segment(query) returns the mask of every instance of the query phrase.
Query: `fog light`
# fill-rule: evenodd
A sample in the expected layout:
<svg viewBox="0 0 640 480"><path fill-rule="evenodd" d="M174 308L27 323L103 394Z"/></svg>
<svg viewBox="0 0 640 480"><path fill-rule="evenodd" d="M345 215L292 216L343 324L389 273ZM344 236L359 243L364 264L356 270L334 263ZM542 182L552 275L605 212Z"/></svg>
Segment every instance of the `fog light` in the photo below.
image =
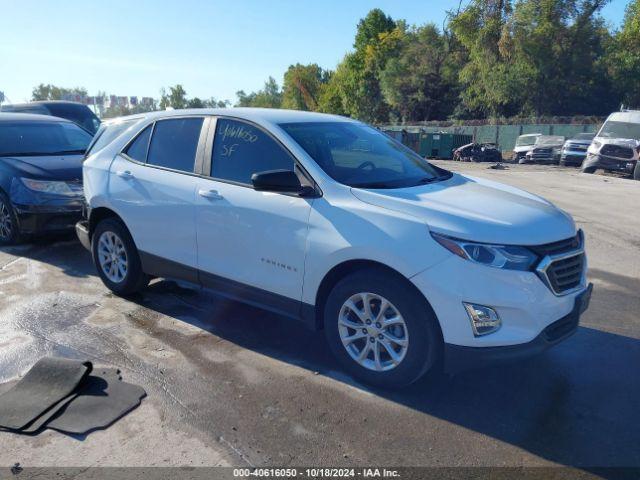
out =
<svg viewBox="0 0 640 480"><path fill-rule="evenodd" d="M491 308L486 306L462 302L469 316L474 336L483 336L497 331L501 326L501 321L496 311Z"/></svg>

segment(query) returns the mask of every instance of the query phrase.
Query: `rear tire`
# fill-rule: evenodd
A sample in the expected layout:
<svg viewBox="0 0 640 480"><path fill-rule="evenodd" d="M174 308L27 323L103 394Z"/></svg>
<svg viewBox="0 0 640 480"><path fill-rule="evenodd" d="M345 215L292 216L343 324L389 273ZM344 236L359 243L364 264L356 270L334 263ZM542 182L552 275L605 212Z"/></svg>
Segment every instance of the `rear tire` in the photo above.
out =
<svg viewBox="0 0 640 480"><path fill-rule="evenodd" d="M119 219L109 218L97 224L92 237L92 253L95 266L102 281L115 294L122 296L130 295L141 290L149 284L149 277L143 272L138 251L127 228Z"/></svg>
<svg viewBox="0 0 640 480"><path fill-rule="evenodd" d="M595 173L596 169L596 167L585 167L583 168L582 169L582 173L593 174Z"/></svg>
<svg viewBox="0 0 640 480"><path fill-rule="evenodd" d="M442 336L436 316L422 295L403 279L379 269L372 268L350 274L337 283L327 298L324 310L324 327L325 335L332 352L347 372L355 378L365 383L385 388L402 387L415 382L434 366L441 355L443 344ZM381 311L383 302L387 302L385 310ZM369 307L364 306L367 298Z"/></svg>
<svg viewBox="0 0 640 480"><path fill-rule="evenodd" d="M0 193L0 246L6 246L18 244L21 240L21 236L17 217L14 209L9 199L4 193Z"/></svg>

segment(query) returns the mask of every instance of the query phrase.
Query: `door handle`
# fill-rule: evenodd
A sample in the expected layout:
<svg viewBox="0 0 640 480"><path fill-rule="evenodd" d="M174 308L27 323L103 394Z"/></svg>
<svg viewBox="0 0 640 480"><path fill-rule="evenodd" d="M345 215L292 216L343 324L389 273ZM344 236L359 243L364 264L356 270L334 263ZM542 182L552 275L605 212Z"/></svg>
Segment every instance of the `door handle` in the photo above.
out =
<svg viewBox="0 0 640 480"><path fill-rule="evenodd" d="M218 193L218 191L214 190L208 190L200 189L198 192L199 195L205 198L207 198L213 200L220 200L224 198L223 196Z"/></svg>
<svg viewBox="0 0 640 480"><path fill-rule="evenodd" d="M116 175L124 179L133 179L134 177L134 176L130 171L126 170L124 171L118 171L117 170Z"/></svg>

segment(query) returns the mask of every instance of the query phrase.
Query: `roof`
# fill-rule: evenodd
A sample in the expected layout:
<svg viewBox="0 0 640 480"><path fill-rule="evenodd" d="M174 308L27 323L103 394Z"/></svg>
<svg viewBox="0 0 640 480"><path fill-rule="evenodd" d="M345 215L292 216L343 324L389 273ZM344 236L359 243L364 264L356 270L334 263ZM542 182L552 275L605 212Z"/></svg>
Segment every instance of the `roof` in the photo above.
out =
<svg viewBox="0 0 640 480"><path fill-rule="evenodd" d="M69 120L49 115L44 115L25 113L0 112L0 122L32 122L36 121L41 122L48 122L57 123L61 122L70 123L74 123Z"/></svg>
<svg viewBox="0 0 640 480"><path fill-rule="evenodd" d="M314 112L292 110L261 108L250 108L238 107L236 108L226 108L184 109L157 111L147 113L143 117L149 119L164 118L176 116L193 115L225 115L244 119L248 120L261 121L274 124L302 122L353 122L354 120L341 116ZM140 118L139 114L131 116L131 118ZM128 117L120 117L124 119Z"/></svg>
<svg viewBox="0 0 640 480"><path fill-rule="evenodd" d="M620 112L615 112L611 114L607 120L622 122L633 123L640 123L640 111L624 111Z"/></svg>

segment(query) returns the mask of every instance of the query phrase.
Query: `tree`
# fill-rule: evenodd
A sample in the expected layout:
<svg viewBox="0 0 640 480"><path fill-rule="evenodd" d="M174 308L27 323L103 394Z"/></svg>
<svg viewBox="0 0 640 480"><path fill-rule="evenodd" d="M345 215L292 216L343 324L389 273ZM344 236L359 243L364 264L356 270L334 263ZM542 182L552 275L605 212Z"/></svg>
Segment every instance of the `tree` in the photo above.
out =
<svg viewBox="0 0 640 480"><path fill-rule="evenodd" d="M396 24L392 18L388 16L379 8L375 8L368 13L366 17L360 20L358 24L354 44L355 51L362 51L369 45L377 43L380 34L393 30L396 26Z"/></svg>
<svg viewBox="0 0 640 480"><path fill-rule="evenodd" d="M395 54L390 58L381 74L381 87L386 101L397 116L404 122L447 118L452 112L457 98L457 72L456 65L452 63L455 59L449 52L446 38L435 25L429 24L403 33L399 38L399 45L394 48Z"/></svg>
<svg viewBox="0 0 640 480"><path fill-rule="evenodd" d="M163 110L169 107L176 109L182 109L187 108L188 103L187 98L187 94L182 85L178 84L172 87L169 87L169 95L163 87L161 90L160 109Z"/></svg>
<svg viewBox="0 0 640 480"><path fill-rule="evenodd" d="M236 106L239 107L250 107L273 108L280 108L282 104L282 93L276 81L273 77L270 77L265 83L263 89L258 91L247 94L242 90L236 92L237 99Z"/></svg>
<svg viewBox="0 0 640 480"><path fill-rule="evenodd" d="M63 100L69 97L77 97L83 98L87 96L87 91L85 88L81 87L70 88L60 87L50 84L40 84L32 89L32 101Z"/></svg>
<svg viewBox="0 0 640 480"><path fill-rule="evenodd" d="M305 65L299 64L290 66L284 76L283 92L282 97L282 107L289 109L315 111L319 109L319 99L323 86L326 82L329 75L321 68L316 64Z"/></svg>
<svg viewBox="0 0 640 480"><path fill-rule="evenodd" d="M380 74L384 67L391 51L384 42L385 38L399 25L377 8L368 13L366 17L359 22L354 43L355 51L347 54L337 68L335 73L327 76L328 82L321 95L319 110L327 111L333 108L337 111L370 122L386 122L389 118L389 107L382 94L380 86ZM404 25L399 26L402 30Z"/></svg>
<svg viewBox="0 0 640 480"><path fill-rule="evenodd" d="M632 0L627 6L622 27L616 34L609 46L608 53L609 68L617 91L619 100L626 106L634 108L640 108L640 0Z"/></svg>

